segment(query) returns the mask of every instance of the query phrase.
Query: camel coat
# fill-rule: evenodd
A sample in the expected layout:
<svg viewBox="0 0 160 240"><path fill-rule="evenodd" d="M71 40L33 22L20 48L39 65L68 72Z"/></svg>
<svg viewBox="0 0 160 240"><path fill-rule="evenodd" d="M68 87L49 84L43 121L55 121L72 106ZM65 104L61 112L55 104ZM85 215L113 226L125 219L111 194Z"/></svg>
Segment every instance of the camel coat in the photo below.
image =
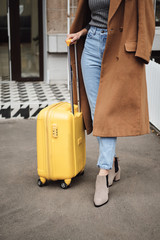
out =
<svg viewBox="0 0 160 240"><path fill-rule="evenodd" d="M155 30L155 25L154 10L152 0L110 0L110 4L108 22L108 34L102 61L100 80L93 124L92 123L90 109L84 86L80 62L86 36L81 37L77 42L78 66L80 86L81 108L83 114L84 124L88 135L93 131L94 136L108 137L133 136L147 134L150 132L148 110L147 93L145 69L145 65L149 62ZM88 0L79 0L75 18L70 29L70 33L76 33L85 27L89 22L91 18L91 13L88 4ZM71 44L71 62L73 73L73 95L74 103L77 104L76 80L74 52L74 46Z"/></svg>

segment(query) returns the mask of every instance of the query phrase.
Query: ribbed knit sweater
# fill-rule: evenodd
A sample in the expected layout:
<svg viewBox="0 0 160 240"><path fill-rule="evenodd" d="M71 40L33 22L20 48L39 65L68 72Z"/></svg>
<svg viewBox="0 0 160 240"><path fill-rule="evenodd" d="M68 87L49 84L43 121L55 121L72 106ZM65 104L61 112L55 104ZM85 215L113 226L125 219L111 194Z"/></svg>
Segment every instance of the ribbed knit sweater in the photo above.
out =
<svg viewBox="0 0 160 240"><path fill-rule="evenodd" d="M85 28L88 30L89 30L90 26L93 26L101 28L107 28L108 18L108 14L109 10L110 0L88 0L89 7L91 11L91 20L87 25Z"/></svg>

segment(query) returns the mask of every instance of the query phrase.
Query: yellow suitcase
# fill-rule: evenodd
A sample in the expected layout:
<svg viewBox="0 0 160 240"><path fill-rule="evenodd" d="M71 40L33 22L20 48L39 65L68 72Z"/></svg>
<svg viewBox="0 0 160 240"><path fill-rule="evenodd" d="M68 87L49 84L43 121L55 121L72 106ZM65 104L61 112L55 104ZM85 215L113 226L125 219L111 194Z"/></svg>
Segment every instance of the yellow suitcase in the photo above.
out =
<svg viewBox="0 0 160 240"><path fill-rule="evenodd" d="M63 102L53 104L41 110L37 117L37 169L39 177L38 182L38 186L42 186L46 184L46 180L61 180L61 187L65 189L70 185L71 179L80 173L83 174L86 162L86 153L85 132L83 119L82 112L80 112L80 106L78 78L78 74L77 73L78 105L73 105L73 92L72 75L72 71L70 68L71 96L71 103ZM71 69L70 60L70 50L68 46L69 66ZM76 45L75 47L75 56L77 60L76 49Z"/></svg>

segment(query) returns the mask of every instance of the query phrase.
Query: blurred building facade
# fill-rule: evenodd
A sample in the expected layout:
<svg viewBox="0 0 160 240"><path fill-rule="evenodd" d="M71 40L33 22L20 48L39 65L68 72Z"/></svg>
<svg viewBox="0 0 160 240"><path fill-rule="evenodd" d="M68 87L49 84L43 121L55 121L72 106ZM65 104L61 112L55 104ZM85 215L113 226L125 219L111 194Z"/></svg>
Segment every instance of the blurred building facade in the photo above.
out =
<svg viewBox="0 0 160 240"><path fill-rule="evenodd" d="M68 29L74 18L78 0L1 0L0 5L0 80L29 81L46 81L44 82L62 81L67 79L67 62L66 57L67 49L65 41Z"/></svg>
<svg viewBox="0 0 160 240"><path fill-rule="evenodd" d="M67 80L67 50L65 42L66 35L74 18L78 2L78 0L1 0L0 5L0 80L29 81L44 81L50 83L58 82ZM159 63L160 49L160 0L153 0L155 10L156 32L152 52L152 57Z"/></svg>

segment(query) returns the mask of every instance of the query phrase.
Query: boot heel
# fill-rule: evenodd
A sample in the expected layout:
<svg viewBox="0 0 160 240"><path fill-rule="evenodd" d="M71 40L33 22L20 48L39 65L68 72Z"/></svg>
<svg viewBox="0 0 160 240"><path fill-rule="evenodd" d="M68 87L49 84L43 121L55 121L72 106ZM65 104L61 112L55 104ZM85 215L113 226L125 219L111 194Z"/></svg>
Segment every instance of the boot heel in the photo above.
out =
<svg viewBox="0 0 160 240"><path fill-rule="evenodd" d="M119 169L114 179L115 182L120 180L120 174L121 170L119 166Z"/></svg>

